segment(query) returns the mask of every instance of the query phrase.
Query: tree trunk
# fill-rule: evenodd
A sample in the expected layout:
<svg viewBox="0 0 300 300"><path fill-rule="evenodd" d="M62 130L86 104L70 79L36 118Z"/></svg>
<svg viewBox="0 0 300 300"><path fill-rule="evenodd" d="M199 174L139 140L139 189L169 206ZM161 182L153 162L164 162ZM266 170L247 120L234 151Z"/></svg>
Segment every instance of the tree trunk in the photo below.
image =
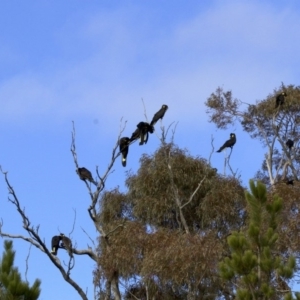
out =
<svg viewBox="0 0 300 300"><path fill-rule="evenodd" d="M118 273L116 272L114 272L113 277L111 281L111 289L113 293L114 297L115 300L121 300L121 296L118 283Z"/></svg>

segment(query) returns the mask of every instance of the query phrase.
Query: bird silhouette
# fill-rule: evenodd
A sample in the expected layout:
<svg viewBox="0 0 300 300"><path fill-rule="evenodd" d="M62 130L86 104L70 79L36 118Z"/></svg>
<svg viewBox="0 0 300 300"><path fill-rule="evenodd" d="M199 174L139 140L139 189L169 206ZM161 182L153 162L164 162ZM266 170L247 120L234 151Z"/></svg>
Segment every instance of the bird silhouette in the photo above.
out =
<svg viewBox="0 0 300 300"><path fill-rule="evenodd" d="M232 149L233 145L234 146L236 142L236 135L234 133L230 133L230 139L225 142L222 147L219 147L221 148L217 151L215 152L220 152L226 148L229 147Z"/></svg>
<svg viewBox="0 0 300 300"><path fill-rule="evenodd" d="M53 236L51 242L51 252L53 255L57 255L58 248L61 246L59 244L62 238L61 236Z"/></svg>
<svg viewBox="0 0 300 300"><path fill-rule="evenodd" d="M122 166L125 167L126 167L127 157L129 149L130 139L127 137L122 137L119 142L119 148L121 153L122 161Z"/></svg>
<svg viewBox="0 0 300 300"><path fill-rule="evenodd" d="M60 234L62 242L61 245L61 247L66 249L70 257L73 257L72 248L72 244L71 239L67 237L62 233Z"/></svg>
<svg viewBox="0 0 300 300"><path fill-rule="evenodd" d="M281 93L276 96L276 103L275 108L277 108L279 106L283 105L285 101L285 96L286 96L288 95L284 92Z"/></svg>
<svg viewBox="0 0 300 300"><path fill-rule="evenodd" d="M163 119L164 116L166 111L167 111L168 107L168 106L164 104L159 111L155 113L153 117L151 122L150 123L151 126L154 126L159 119Z"/></svg>
<svg viewBox="0 0 300 300"><path fill-rule="evenodd" d="M87 169L83 167L82 168L78 168L76 171L77 174L79 175L80 179L84 181L87 180L95 184L96 186L97 184L97 183L93 178L91 172Z"/></svg>
<svg viewBox="0 0 300 300"><path fill-rule="evenodd" d="M130 137L130 142L131 142L138 139L139 137L140 141L139 145L142 145L147 143L149 136L149 132L152 134L154 131L154 127L148 123L146 122L139 122L137 125L137 129L133 132L131 138Z"/></svg>
<svg viewBox="0 0 300 300"><path fill-rule="evenodd" d="M290 149L294 146L294 141L293 141L290 139L289 138L286 142L286 146Z"/></svg>

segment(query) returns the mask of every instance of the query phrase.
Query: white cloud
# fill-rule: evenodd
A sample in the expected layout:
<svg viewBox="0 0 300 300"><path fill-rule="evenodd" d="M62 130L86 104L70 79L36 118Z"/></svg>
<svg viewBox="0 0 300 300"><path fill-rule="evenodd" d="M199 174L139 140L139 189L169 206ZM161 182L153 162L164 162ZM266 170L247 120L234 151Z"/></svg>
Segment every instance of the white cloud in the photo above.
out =
<svg viewBox="0 0 300 300"><path fill-rule="evenodd" d="M165 103L170 107L168 112L170 120L183 122L200 119L206 123L204 101L217 86L224 85L224 89L232 89L235 96L249 102L264 97L283 81L292 84L298 68L292 63L299 60L297 51L299 41L293 36L300 28L300 22L296 17L296 13L287 8L282 11L265 4L244 2L218 2L215 6L198 14L193 20L187 20L170 29L169 34L148 35L150 28L143 22L139 25L138 10L133 7L120 9L109 13L96 13L90 17L84 16L85 23L73 27L67 24L60 39L63 48L67 43L71 56L75 54L78 47L81 54L79 58L75 57L65 64L39 70L39 73L21 74L0 83L0 101L7 99L0 112L2 119L29 118L37 114L51 117L55 116L56 120L67 118L73 119L84 116L100 120L100 125L106 124L109 128L123 117L134 124L142 119L144 112L141 97L146 102L149 117ZM76 23L74 19L68 24ZM69 37L67 33L73 29Z"/></svg>

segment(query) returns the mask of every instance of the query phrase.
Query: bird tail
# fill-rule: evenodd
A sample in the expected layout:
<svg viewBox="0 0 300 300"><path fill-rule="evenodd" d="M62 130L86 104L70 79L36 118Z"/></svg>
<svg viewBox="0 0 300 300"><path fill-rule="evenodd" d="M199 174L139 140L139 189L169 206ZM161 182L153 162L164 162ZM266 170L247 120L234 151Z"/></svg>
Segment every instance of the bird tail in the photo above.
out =
<svg viewBox="0 0 300 300"><path fill-rule="evenodd" d="M144 134L141 134L140 139L139 145L143 145L144 143L144 138L145 140Z"/></svg>
<svg viewBox="0 0 300 300"><path fill-rule="evenodd" d="M73 257L72 245L71 247L68 245L62 244L62 246L68 253L70 257Z"/></svg>
<svg viewBox="0 0 300 300"><path fill-rule="evenodd" d="M126 159L122 154L122 166L125 167L126 167Z"/></svg>
<svg viewBox="0 0 300 300"><path fill-rule="evenodd" d="M51 255L52 254L56 256L57 254L57 250L54 246L51 251Z"/></svg>
<svg viewBox="0 0 300 300"><path fill-rule="evenodd" d="M148 131L144 136L144 142L146 145L149 137Z"/></svg>

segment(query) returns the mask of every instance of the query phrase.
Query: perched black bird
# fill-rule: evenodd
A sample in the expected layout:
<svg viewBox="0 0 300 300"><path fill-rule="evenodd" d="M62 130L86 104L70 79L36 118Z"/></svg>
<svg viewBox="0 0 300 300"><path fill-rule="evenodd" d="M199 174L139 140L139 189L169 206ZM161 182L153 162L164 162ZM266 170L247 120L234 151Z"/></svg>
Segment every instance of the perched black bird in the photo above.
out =
<svg viewBox="0 0 300 300"><path fill-rule="evenodd" d="M140 138L140 142L139 145L142 145L147 143L149 136L149 132L152 134L154 131L154 127L148 123L146 122L141 122L137 124L137 128L132 134L130 141L131 142Z"/></svg>
<svg viewBox="0 0 300 300"><path fill-rule="evenodd" d="M72 244L71 239L70 239L67 237L62 233L60 234L62 242L61 245L61 247L66 249L70 257L74 256L73 255L72 250Z"/></svg>
<svg viewBox="0 0 300 300"><path fill-rule="evenodd" d="M132 134L130 140L130 142L132 142L140 138L140 130L138 127Z"/></svg>
<svg viewBox="0 0 300 300"><path fill-rule="evenodd" d="M163 119L164 115L168 108L168 106L166 105L162 105L161 109L157 112L155 114L153 117L153 118L150 124L152 126L154 126L159 119Z"/></svg>
<svg viewBox="0 0 300 300"><path fill-rule="evenodd" d="M59 244L62 239L62 237L60 236L54 236L52 237L51 246L51 252L53 255L57 255L58 248L61 246Z"/></svg>
<svg viewBox="0 0 300 300"><path fill-rule="evenodd" d="M277 108L279 106L284 104L285 100L285 96L286 96L288 95L284 92L281 93L276 96L276 103L275 108Z"/></svg>
<svg viewBox="0 0 300 300"><path fill-rule="evenodd" d="M96 185L97 185L96 181L93 178L91 172L87 169L83 167L82 168L78 168L76 171L77 174L79 175L80 179L84 181L87 180L95 184Z"/></svg>
<svg viewBox="0 0 300 300"><path fill-rule="evenodd" d="M122 137L119 142L119 148L122 155L121 154L122 159L122 163L123 167L126 167L127 155L128 155L130 140L128 137Z"/></svg>
<svg viewBox="0 0 300 300"><path fill-rule="evenodd" d="M291 180L287 180L286 183L288 185L293 185L294 184L294 180L293 179Z"/></svg>
<svg viewBox="0 0 300 300"><path fill-rule="evenodd" d="M235 144L236 142L236 135L234 133L230 133L230 139L226 141L222 147L217 151L215 152L220 152L224 149L228 147L232 148Z"/></svg>
<svg viewBox="0 0 300 300"><path fill-rule="evenodd" d="M289 138L286 142L286 146L290 149L294 146L294 141L293 141L290 139Z"/></svg>

